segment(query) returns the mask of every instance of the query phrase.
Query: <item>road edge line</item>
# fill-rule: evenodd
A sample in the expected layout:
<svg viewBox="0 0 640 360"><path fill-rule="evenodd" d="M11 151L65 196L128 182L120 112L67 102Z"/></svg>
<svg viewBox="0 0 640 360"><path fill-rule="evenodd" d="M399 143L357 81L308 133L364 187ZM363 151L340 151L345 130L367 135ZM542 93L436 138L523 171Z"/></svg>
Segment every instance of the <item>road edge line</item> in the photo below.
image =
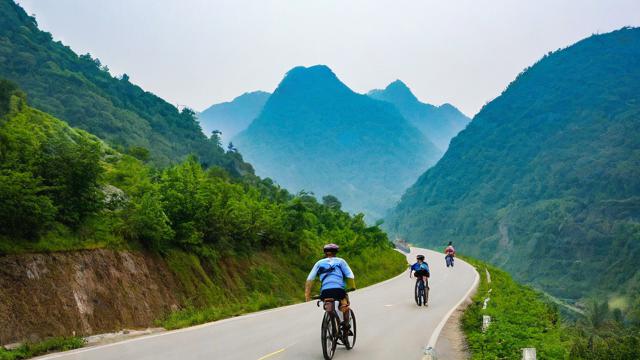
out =
<svg viewBox="0 0 640 360"><path fill-rule="evenodd" d="M451 316L455 310L457 310L460 306L471 294L475 290L478 285L480 280L480 276L476 268L470 264L465 261L462 261L474 270L475 274L474 281L472 285L462 298L450 309L437 326L431 336L428 343L427 342L427 347L435 348L438 338L440 334L446 323ZM460 261L460 259L457 260Z"/></svg>

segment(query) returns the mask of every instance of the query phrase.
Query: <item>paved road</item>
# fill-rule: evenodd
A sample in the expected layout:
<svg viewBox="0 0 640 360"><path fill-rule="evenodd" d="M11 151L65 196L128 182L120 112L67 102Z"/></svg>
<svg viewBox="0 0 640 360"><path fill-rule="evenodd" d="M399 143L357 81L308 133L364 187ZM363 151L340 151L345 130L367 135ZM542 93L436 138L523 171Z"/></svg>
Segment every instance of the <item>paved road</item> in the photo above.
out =
<svg viewBox="0 0 640 360"><path fill-rule="evenodd" d="M72 360L83 359L99 360L116 359L177 359L181 360L198 359L278 360L283 359L322 359L320 339L320 330L322 311L314 301L252 314L180 330L157 334L107 345L87 348L48 356L43 358ZM471 266L457 259L455 268L446 268L443 255L432 251L413 248L407 259L414 261L416 253L423 253L431 267L430 298L428 307L417 307L413 299L414 280L408 278L408 271L397 277L382 283L353 292L350 297L357 320L357 341L354 349L348 351L339 346L333 359L421 359L423 349L428 343L433 345L441 328L449 314L467 294L474 284L477 274ZM304 284L299 284L302 292Z"/></svg>

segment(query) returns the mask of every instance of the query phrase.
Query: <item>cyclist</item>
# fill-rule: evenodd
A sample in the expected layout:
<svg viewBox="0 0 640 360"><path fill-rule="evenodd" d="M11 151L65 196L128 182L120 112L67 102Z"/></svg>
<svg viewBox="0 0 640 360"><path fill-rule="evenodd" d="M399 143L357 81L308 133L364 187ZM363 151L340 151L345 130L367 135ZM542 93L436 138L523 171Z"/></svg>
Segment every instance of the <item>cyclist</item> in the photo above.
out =
<svg viewBox="0 0 640 360"><path fill-rule="evenodd" d="M453 246L451 241L450 241L444 251L446 255L445 258L447 267L453 267L454 265L455 249Z"/></svg>
<svg viewBox="0 0 640 360"><path fill-rule="evenodd" d="M355 289L355 279L354 274L345 260L336 256L340 246L333 244L327 244L322 248L326 257L316 262L308 276L305 286L305 298L308 302L311 298L311 288L316 277L319 277L321 282L321 290L320 299L322 300L330 298L340 302L339 307L344 316L344 329L349 332L349 301L347 293L345 289L345 277L350 288Z"/></svg>
<svg viewBox="0 0 640 360"><path fill-rule="evenodd" d="M430 276L430 270L428 265L425 259L424 255L417 255L416 260L417 258L417 262L412 265L410 269L410 278L414 275L418 278L425 277L427 280Z"/></svg>

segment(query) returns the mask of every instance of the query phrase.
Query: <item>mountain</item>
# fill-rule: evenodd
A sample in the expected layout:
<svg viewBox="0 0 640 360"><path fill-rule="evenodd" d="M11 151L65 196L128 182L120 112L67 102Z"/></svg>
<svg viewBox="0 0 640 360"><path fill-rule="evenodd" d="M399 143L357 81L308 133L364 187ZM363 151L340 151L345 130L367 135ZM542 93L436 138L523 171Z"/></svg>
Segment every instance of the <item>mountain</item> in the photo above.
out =
<svg viewBox="0 0 640 360"><path fill-rule="evenodd" d="M171 104L131 83L126 73L119 79L111 76L106 67L88 54L79 56L60 42L53 41L51 34L39 30L35 19L27 15L23 9L11 0L0 0L0 77L16 82L27 94L31 105L64 120L73 126L90 132L100 137L116 148L123 151L140 152L140 146L148 150L154 163L161 166L174 163L193 153L205 164L223 166L237 173L251 172L250 166L228 156L216 142L203 135L192 111L188 109L179 111Z"/></svg>
<svg viewBox="0 0 640 360"><path fill-rule="evenodd" d="M413 243L440 248L448 241L453 241L463 253L486 259L507 269L518 278L534 284L559 297L574 299L593 293L626 296L640 289L640 142L640 28L624 28L611 33L592 36L569 47L549 54L519 75L501 95L483 108L464 131L453 139L446 154L409 189L387 219L387 229Z"/></svg>
<svg viewBox="0 0 640 360"><path fill-rule="evenodd" d="M237 97L230 102L215 104L211 106L199 114L198 118L201 126L205 134L210 135L214 130L218 130L222 132L221 136L222 140L227 141L231 139L240 132L247 128L250 124L259 114L270 95L270 93L259 91L245 93Z"/></svg>
<svg viewBox="0 0 640 360"><path fill-rule="evenodd" d="M349 211L364 211L373 221L398 200L401 192L415 180L419 174L435 162L441 153L390 104L354 92L339 80L328 67L319 65L310 67L296 67L289 71L265 105L261 113L248 128L233 139L240 152L254 165L258 174L271 178L291 191L312 191L321 196L329 194L338 196Z"/></svg>
<svg viewBox="0 0 640 360"><path fill-rule="evenodd" d="M443 152L447 150L450 140L466 127L470 119L452 105L447 103L440 106L436 106L420 102L406 85L401 80L397 80L390 84L383 90L377 89L370 91L367 95L375 99L389 102L395 105L403 116L408 120L416 127Z"/></svg>

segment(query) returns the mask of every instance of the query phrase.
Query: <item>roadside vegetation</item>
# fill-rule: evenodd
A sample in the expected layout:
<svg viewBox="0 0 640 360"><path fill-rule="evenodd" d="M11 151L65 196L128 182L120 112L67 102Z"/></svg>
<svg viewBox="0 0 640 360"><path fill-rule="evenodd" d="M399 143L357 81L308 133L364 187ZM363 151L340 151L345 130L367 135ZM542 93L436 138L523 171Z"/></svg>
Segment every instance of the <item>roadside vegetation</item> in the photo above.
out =
<svg viewBox="0 0 640 360"><path fill-rule="evenodd" d="M497 268L477 260L464 258L478 270L481 280L478 291L463 316L462 327L466 335L472 359L520 359L522 348L535 347L539 359L640 359L640 303L637 299L623 310L619 308L611 308L607 299L588 301L583 315L571 320L562 318L556 305L542 293L514 281L509 274ZM482 331L482 315L491 315L491 324L485 332ZM490 274L491 283L487 282L486 269ZM485 309L483 307L485 298L490 298Z"/></svg>
<svg viewBox="0 0 640 360"><path fill-rule="evenodd" d="M84 340L79 337L54 337L41 342L33 343L26 343L12 350L7 350L1 347L0 348L0 360L14 360L25 359L41 355L55 351L65 351L75 349L84 346Z"/></svg>
<svg viewBox="0 0 640 360"><path fill-rule="evenodd" d="M462 327L466 335L472 359L521 359L521 348L536 347L538 358L543 359L563 359L567 356L568 339L562 335L563 331L557 309L544 299L543 295L527 287L516 283L507 273L487 264L476 260L466 258L464 259L475 267L480 275L481 279L477 293L473 298L473 302L464 313L462 320ZM490 315L492 321L486 332L482 331L482 315ZM486 310L483 310L484 298L490 297ZM491 283L488 282L485 269L489 271Z"/></svg>

